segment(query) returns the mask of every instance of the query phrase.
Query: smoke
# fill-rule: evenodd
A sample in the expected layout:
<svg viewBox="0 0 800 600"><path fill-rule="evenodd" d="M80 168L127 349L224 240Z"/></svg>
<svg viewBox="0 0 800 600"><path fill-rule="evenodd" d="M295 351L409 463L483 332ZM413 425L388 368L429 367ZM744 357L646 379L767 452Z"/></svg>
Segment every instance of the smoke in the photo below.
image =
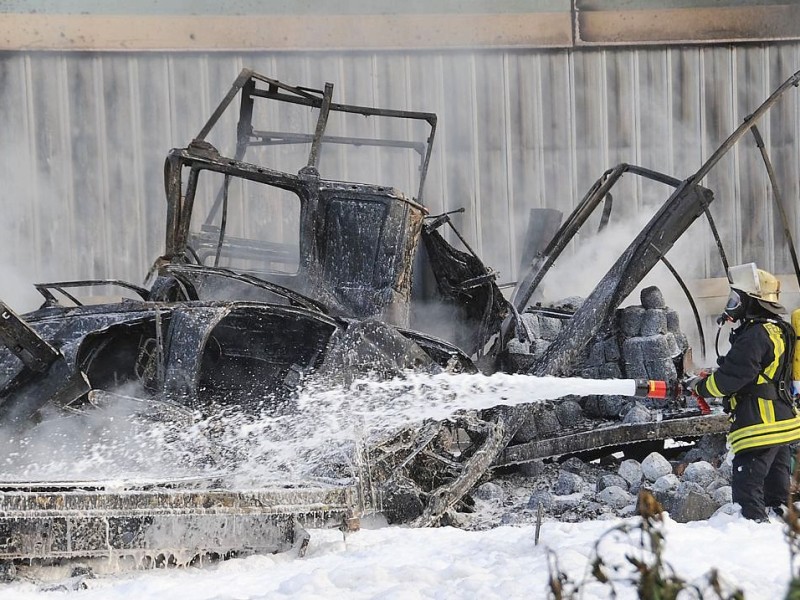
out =
<svg viewBox="0 0 800 600"><path fill-rule="evenodd" d="M555 262L540 286L544 302L554 302L570 297L586 298L673 192L674 188L649 181L634 179L642 188L634 205L638 210L619 210L619 199L632 200L623 196L619 189L612 190L616 202L608 224L601 232L597 233L597 224L590 219L570 245ZM696 358L700 358L700 333L695 326L695 315L680 282L666 265L659 260L650 272L621 303L621 306L640 304L640 290L655 285L662 291L667 305L678 313L683 331L687 336ZM688 229L664 256L682 281L692 289L694 281L703 273L703 261L698 244L706 225L702 217ZM713 330L706 324L705 330L706 346L710 347ZM636 189L630 182L620 190L631 192ZM598 221L602 208L598 207L594 220Z"/></svg>
<svg viewBox="0 0 800 600"><path fill-rule="evenodd" d="M0 222L0 240L3 240L3 251L0 255L0 299L19 312L25 312L34 308L44 300L36 291L32 284L40 278L47 267L38 252L37 236L35 230L31 225L36 213L34 200L31 195L35 184L44 187L43 193L49 194L47 182L34 182L30 180L31 169L22 158L24 154L19 148L15 151L0 152L0 179L3 183L0 193L4 210L4 217Z"/></svg>
<svg viewBox="0 0 800 600"><path fill-rule="evenodd" d="M643 202L643 209L618 219L612 211L610 222L600 233L592 231L592 225L587 223L571 244L555 262L543 281L543 291L547 299L554 300L570 296L586 297L643 229L673 190L660 186L660 198L653 192L651 196L659 199L659 205L652 202ZM693 230L690 228L665 256L669 261L683 276L690 277L696 276L698 269L696 250L691 242ZM667 298L678 298L679 287L667 269L662 266L656 266L622 305L638 303L638 290L649 285L659 285Z"/></svg>
<svg viewBox="0 0 800 600"><path fill-rule="evenodd" d="M37 425L25 424L16 429L9 426L0 429L0 454L3 466L2 479L6 481L128 481L159 480L201 475L208 470L211 449L203 444L204 439L189 413L163 404L145 401L124 393L143 395L138 387L131 384L111 394L91 394L97 403L81 410L69 409L62 411L50 410Z"/></svg>
<svg viewBox="0 0 800 600"><path fill-rule="evenodd" d="M33 286L34 280L30 277L31 270L20 266L15 260L15 264L0 264L0 298L17 312L26 312L34 309L43 302L43 298L38 293Z"/></svg>
<svg viewBox="0 0 800 600"><path fill-rule="evenodd" d="M572 252L566 251L554 264L543 281L543 293L547 299L555 300L571 296L586 297L619 257L649 219L650 215L638 214L628 221L610 224L603 232L586 240L586 234L580 235L573 243Z"/></svg>

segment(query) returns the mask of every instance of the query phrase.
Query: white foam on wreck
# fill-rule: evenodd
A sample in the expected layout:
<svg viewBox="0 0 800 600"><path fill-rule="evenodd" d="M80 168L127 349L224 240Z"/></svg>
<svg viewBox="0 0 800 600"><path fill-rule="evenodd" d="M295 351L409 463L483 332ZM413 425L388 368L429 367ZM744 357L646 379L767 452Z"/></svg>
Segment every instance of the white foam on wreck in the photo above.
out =
<svg viewBox="0 0 800 600"><path fill-rule="evenodd" d="M98 480L113 481L115 486L176 478L215 479L220 473L235 474L238 483L301 482L316 478L331 480L354 477L358 471L357 450L399 430L433 420L445 420L460 412L540 402L575 395L632 395L635 385L632 380L595 380L502 374L488 375L410 374L391 380L360 379L347 386L329 386L322 382L309 382L289 408L277 415L271 398L266 394L258 411L229 405L214 414L198 417L193 423L157 422L142 414L131 414L129 404L122 408L113 406L43 424L23 434L0 434L0 450L4 450L3 480L8 481L76 481Z"/></svg>

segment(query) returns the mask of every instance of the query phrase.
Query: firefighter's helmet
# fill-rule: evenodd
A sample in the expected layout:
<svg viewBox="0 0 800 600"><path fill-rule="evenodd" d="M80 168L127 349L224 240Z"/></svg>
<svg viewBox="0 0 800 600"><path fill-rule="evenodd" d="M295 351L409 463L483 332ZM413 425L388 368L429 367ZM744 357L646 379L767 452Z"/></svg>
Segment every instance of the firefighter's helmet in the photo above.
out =
<svg viewBox="0 0 800 600"><path fill-rule="evenodd" d="M780 287L780 280L772 274L756 267L755 262L732 267L728 270L730 285L732 292L726 312L730 313L732 308L731 304L735 304L736 300L735 296L742 293L756 301L765 309L775 314L786 313L785 308L779 303Z"/></svg>

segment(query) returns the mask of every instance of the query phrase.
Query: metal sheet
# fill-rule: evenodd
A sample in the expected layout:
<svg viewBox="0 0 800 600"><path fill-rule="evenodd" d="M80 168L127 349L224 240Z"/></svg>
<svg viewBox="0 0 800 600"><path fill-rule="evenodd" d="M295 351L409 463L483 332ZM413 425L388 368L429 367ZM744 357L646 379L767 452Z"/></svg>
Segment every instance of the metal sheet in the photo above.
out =
<svg viewBox="0 0 800 600"><path fill-rule="evenodd" d="M655 0L575 0L576 20L576 45L657 44L683 42L699 43L717 41L797 39L800 35L800 7L793 3L756 0L744 0L712 3L705 0L666 3Z"/></svg>
<svg viewBox="0 0 800 600"><path fill-rule="evenodd" d="M399 3L388 0L351 0L345 3L293 2L286 0L228 0L224 5L207 0L188 3L177 0L132 3L104 2L100 0L8 0L0 4L0 50L173 50L196 51L219 50L312 50L484 48L540 48L678 43L707 43L751 40L787 40L800 38L800 6L785 0L680 0L668 3L656 0L440 0L434 3L416 0Z"/></svg>
<svg viewBox="0 0 800 600"><path fill-rule="evenodd" d="M563 47L572 45L572 21L570 11L548 12L526 9L516 12L471 12L456 10L432 14L396 13L395 4L390 12L353 14L268 14L228 13L221 15L195 14L69 14L0 12L3 25L0 35L0 50L189 50L193 51L222 50L396 49L499 47Z"/></svg>

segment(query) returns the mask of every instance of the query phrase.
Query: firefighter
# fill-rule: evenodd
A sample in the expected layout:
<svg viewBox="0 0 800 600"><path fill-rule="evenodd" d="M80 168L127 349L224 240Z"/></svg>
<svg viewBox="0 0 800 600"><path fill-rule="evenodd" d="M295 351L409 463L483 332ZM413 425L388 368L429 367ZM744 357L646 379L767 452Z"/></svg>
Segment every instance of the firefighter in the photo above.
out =
<svg viewBox="0 0 800 600"><path fill-rule="evenodd" d="M694 378L689 385L702 398L723 398L723 405L730 416L729 444L733 452L732 499L741 506L742 515L749 520L768 521L767 509L771 507L778 511L789 499L791 452L788 444L800 439L800 422L791 393L791 365L795 339L794 330L780 316L785 310L779 303L780 281L774 276L750 263L729 269L730 293L722 319L738 324L730 335L731 348L726 355L718 359L718 368L708 376Z"/></svg>

